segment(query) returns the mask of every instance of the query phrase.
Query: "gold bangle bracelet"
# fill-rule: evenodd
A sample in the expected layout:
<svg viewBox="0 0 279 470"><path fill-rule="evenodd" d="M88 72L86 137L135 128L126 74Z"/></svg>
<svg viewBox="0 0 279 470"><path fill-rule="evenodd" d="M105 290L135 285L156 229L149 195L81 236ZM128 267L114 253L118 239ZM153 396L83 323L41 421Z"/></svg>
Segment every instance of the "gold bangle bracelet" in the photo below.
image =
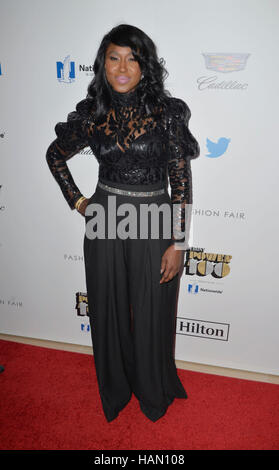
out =
<svg viewBox="0 0 279 470"><path fill-rule="evenodd" d="M79 208L81 204L86 198L83 196L80 198L79 198L76 204L77 209L79 209Z"/></svg>
<svg viewBox="0 0 279 470"><path fill-rule="evenodd" d="M75 204L75 208L78 210L80 206L84 199L85 201L86 197L83 196L79 198Z"/></svg>

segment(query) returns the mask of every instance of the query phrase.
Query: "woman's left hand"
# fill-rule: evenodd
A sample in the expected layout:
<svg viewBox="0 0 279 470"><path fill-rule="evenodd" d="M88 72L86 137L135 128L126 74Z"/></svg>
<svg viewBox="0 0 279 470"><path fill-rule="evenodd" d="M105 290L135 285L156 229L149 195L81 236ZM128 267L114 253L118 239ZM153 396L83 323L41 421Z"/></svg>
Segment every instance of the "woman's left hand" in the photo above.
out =
<svg viewBox="0 0 279 470"><path fill-rule="evenodd" d="M160 284L166 282L170 281L179 271L182 263L184 259L184 250L181 250L175 249L174 245L169 246L162 257L161 266L161 275L163 272L163 275L160 281Z"/></svg>

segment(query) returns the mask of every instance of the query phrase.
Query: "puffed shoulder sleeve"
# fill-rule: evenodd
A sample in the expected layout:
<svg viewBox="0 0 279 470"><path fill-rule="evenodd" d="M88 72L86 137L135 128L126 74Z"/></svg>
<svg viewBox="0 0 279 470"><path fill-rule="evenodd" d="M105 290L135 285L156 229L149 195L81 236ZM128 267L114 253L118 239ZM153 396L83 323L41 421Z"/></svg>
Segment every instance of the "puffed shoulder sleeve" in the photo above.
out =
<svg viewBox="0 0 279 470"><path fill-rule="evenodd" d="M51 143L46 152L46 158L49 168L60 187L65 198L71 209L75 209L75 203L82 195L74 180L66 162L81 150L89 145L89 133L92 132L92 117L91 113L92 107L92 101L88 97L76 104L76 109L68 114L66 122L58 122L55 126L56 139Z"/></svg>
<svg viewBox="0 0 279 470"><path fill-rule="evenodd" d="M182 248L187 248L191 217L193 198L192 183L191 160L197 158L200 154L200 149L199 144L192 134L189 129L189 120L191 116L191 112L187 104L181 99L171 97L168 116L169 157L168 166L169 181L171 188L171 199L173 207L173 236L175 246Z"/></svg>

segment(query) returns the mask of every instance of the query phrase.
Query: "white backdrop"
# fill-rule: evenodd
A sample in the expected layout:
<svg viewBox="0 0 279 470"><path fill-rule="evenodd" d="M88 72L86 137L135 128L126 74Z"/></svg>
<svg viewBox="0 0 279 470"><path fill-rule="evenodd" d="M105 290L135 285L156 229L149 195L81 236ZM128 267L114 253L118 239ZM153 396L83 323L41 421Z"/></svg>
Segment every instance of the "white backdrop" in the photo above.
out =
<svg viewBox="0 0 279 470"><path fill-rule="evenodd" d="M90 70L103 35L118 23L129 23L142 29L156 42L159 57L164 57L169 75L166 85L173 95L186 101L192 112L189 128L200 143L201 156L192 163L194 204L191 258L181 279L177 315L176 359L279 375L278 356L278 298L276 253L278 225L278 177L279 165L277 152L278 120L278 57L279 5L277 0L171 0L117 0L58 0L11 0L1 3L0 34L0 82L1 104L0 129L1 172L0 179L0 250L1 272L0 299L1 333L86 345L91 345L88 317L77 314L76 292L86 293L83 254L84 219L77 211L71 211L49 169L45 159L46 150L55 136L54 127L57 122L66 120L68 114L87 93L87 87L93 76ZM73 177L85 196L90 197L94 192L98 176L98 162L88 147L68 162ZM71 82L66 69L64 83L57 75L56 63L74 61L75 76ZM80 314L84 306L80 297Z"/></svg>

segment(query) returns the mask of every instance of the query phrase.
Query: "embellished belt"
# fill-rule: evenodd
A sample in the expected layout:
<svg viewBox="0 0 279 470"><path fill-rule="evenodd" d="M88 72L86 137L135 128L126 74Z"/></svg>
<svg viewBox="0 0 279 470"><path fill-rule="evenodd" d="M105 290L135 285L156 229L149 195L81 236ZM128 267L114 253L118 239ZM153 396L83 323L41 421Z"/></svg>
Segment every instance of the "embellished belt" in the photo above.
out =
<svg viewBox="0 0 279 470"><path fill-rule="evenodd" d="M98 186L109 191L113 193L132 196L137 196L141 197L152 196L162 194L166 193L165 192L165 188L151 191L134 191L126 190L109 186L99 181L98 182Z"/></svg>

